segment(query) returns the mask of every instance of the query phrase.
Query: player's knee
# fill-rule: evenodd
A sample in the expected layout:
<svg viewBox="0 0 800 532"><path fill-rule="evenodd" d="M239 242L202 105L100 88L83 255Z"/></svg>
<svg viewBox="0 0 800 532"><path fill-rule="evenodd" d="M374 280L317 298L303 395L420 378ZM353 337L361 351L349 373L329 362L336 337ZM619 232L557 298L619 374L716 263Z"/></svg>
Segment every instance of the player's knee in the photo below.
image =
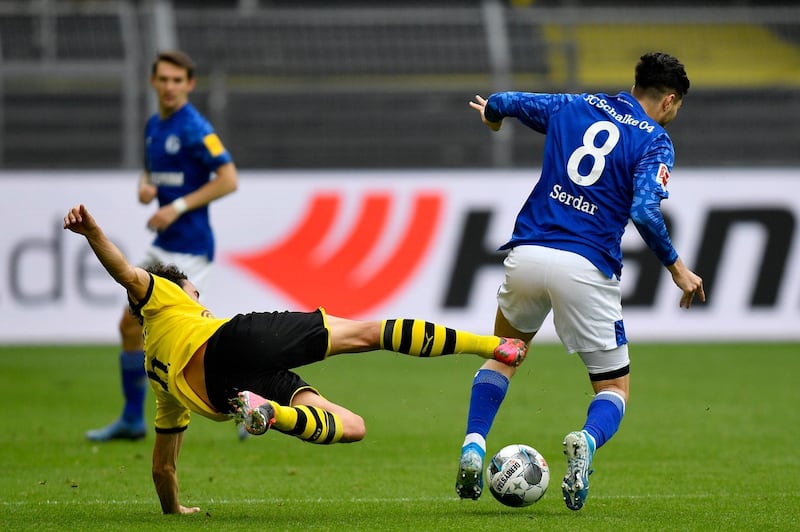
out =
<svg viewBox="0 0 800 532"><path fill-rule="evenodd" d="M354 413L350 413L342 418L343 428L343 433L341 442L354 442L362 440L366 434L366 427L364 419L360 416Z"/></svg>
<svg viewBox="0 0 800 532"><path fill-rule="evenodd" d="M615 394L619 396L626 405L629 401L629 388L628 379L620 379L612 381L607 381L594 387L596 395L605 392Z"/></svg>

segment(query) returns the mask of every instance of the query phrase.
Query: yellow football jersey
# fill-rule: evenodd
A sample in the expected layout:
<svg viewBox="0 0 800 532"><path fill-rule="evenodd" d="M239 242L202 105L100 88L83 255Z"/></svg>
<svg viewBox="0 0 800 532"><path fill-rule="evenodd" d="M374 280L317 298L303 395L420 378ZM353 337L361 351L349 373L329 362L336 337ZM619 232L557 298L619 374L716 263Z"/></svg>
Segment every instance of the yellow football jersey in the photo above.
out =
<svg viewBox="0 0 800 532"><path fill-rule="evenodd" d="M210 338L229 318L219 319L214 317L211 312L194 300L172 281L151 274L151 283L148 294L140 305L144 323L143 333L146 371L156 398L156 411L155 428L161 431L176 431L185 429L190 419L190 410L219 422L229 419L228 415L220 413L207 404L191 389L184 377L183 370L198 348Z"/></svg>

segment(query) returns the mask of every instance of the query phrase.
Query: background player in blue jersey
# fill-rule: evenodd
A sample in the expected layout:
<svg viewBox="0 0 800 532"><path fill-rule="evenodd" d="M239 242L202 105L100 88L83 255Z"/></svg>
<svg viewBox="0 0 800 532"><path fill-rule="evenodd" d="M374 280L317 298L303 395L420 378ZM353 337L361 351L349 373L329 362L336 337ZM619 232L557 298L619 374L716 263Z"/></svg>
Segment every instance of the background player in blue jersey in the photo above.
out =
<svg viewBox="0 0 800 532"><path fill-rule="evenodd" d="M621 239L629 219L672 276L673 281L682 291L680 306L689 308L695 296L706 301L701 278L687 268L673 247L660 210L660 201L668 197L667 181L674 162L674 147L664 127L674 119L690 86L682 63L666 53L649 53L642 56L635 68L635 83L631 91L612 96L604 94L544 94L504 92L470 102L490 129L498 131L504 118L511 117L546 136L541 175L517 217L511 239L500 248L508 251L504 262L505 278L498 290L495 334L531 341L551 310L557 335L569 353L578 353L587 370L594 392L582 430L568 433L563 441L568 467L562 483L562 495L568 508L579 511L588 496L588 477L594 452L611 438L621 423L629 393L629 356L622 316L619 280L622 268ZM489 361L474 375L466 431L455 489L460 497L476 499L481 495L485 441L515 370Z"/></svg>
<svg viewBox="0 0 800 532"><path fill-rule="evenodd" d="M191 58L180 50L159 53L152 65L150 83L158 98L158 112L151 116L145 127L145 169L139 183L138 196L141 203L148 204L157 197L159 208L147 222L147 227L156 232L156 237L147 251L142 267L159 262L175 264L190 277L201 292L209 274L214 256L214 238L209 217L209 203L237 190L238 178L234 162L209 123L188 100L189 93L195 88L195 67ZM120 418L108 426L86 432L87 439L94 441L143 438L146 433L143 411L147 382L144 366L142 330L137 320L125 311L120 321L121 351L119 358L125 403Z"/></svg>

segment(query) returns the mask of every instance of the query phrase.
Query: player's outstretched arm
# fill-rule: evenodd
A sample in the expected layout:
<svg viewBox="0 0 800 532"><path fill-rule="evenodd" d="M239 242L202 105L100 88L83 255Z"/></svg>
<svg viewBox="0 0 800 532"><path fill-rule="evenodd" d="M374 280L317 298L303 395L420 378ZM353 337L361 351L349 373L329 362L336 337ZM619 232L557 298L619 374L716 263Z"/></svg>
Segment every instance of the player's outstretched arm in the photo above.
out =
<svg viewBox="0 0 800 532"><path fill-rule="evenodd" d="M485 114L485 109L487 100L479 95L475 95L475 101L470 101L469 103L470 107L479 111L482 120L488 127L494 131L498 131L502 125L502 121L498 122L493 122L486 119Z"/></svg>
<svg viewBox="0 0 800 532"><path fill-rule="evenodd" d="M183 438L184 432L166 434L156 433L153 454L152 474L153 480L164 514L180 514L195 513L200 511L200 507L186 507L180 504L178 495L177 462Z"/></svg>
<svg viewBox="0 0 800 532"><path fill-rule="evenodd" d="M695 295L696 295L702 303L706 301L702 278L687 268L679 257L676 262L667 267L671 274L674 282L683 292L680 302L680 307L690 308Z"/></svg>
<svg viewBox="0 0 800 532"><path fill-rule="evenodd" d="M144 270L129 264L122 252L106 236L95 220L82 203L71 208L64 218L64 228L85 237L98 259L114 280L124 287L132 298L136 301L140 301L146 296L150 281L149 274Z"/></svg>

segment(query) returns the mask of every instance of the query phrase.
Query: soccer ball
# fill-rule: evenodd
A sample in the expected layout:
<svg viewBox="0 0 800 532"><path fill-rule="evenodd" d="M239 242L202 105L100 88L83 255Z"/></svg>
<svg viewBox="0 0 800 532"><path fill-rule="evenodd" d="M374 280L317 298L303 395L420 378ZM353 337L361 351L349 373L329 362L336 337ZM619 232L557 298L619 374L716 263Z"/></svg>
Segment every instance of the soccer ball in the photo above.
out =
<svg viewBox="0 0 800 532"><path fill-rule="evenodd" d="M548 464L543 456L535 448L522 444L513 444L502 448L493 456L487 467L488 487L493 496L502 504L512 507L525 507L537 502L545 493L548 487L550 476Z"/></svg>

